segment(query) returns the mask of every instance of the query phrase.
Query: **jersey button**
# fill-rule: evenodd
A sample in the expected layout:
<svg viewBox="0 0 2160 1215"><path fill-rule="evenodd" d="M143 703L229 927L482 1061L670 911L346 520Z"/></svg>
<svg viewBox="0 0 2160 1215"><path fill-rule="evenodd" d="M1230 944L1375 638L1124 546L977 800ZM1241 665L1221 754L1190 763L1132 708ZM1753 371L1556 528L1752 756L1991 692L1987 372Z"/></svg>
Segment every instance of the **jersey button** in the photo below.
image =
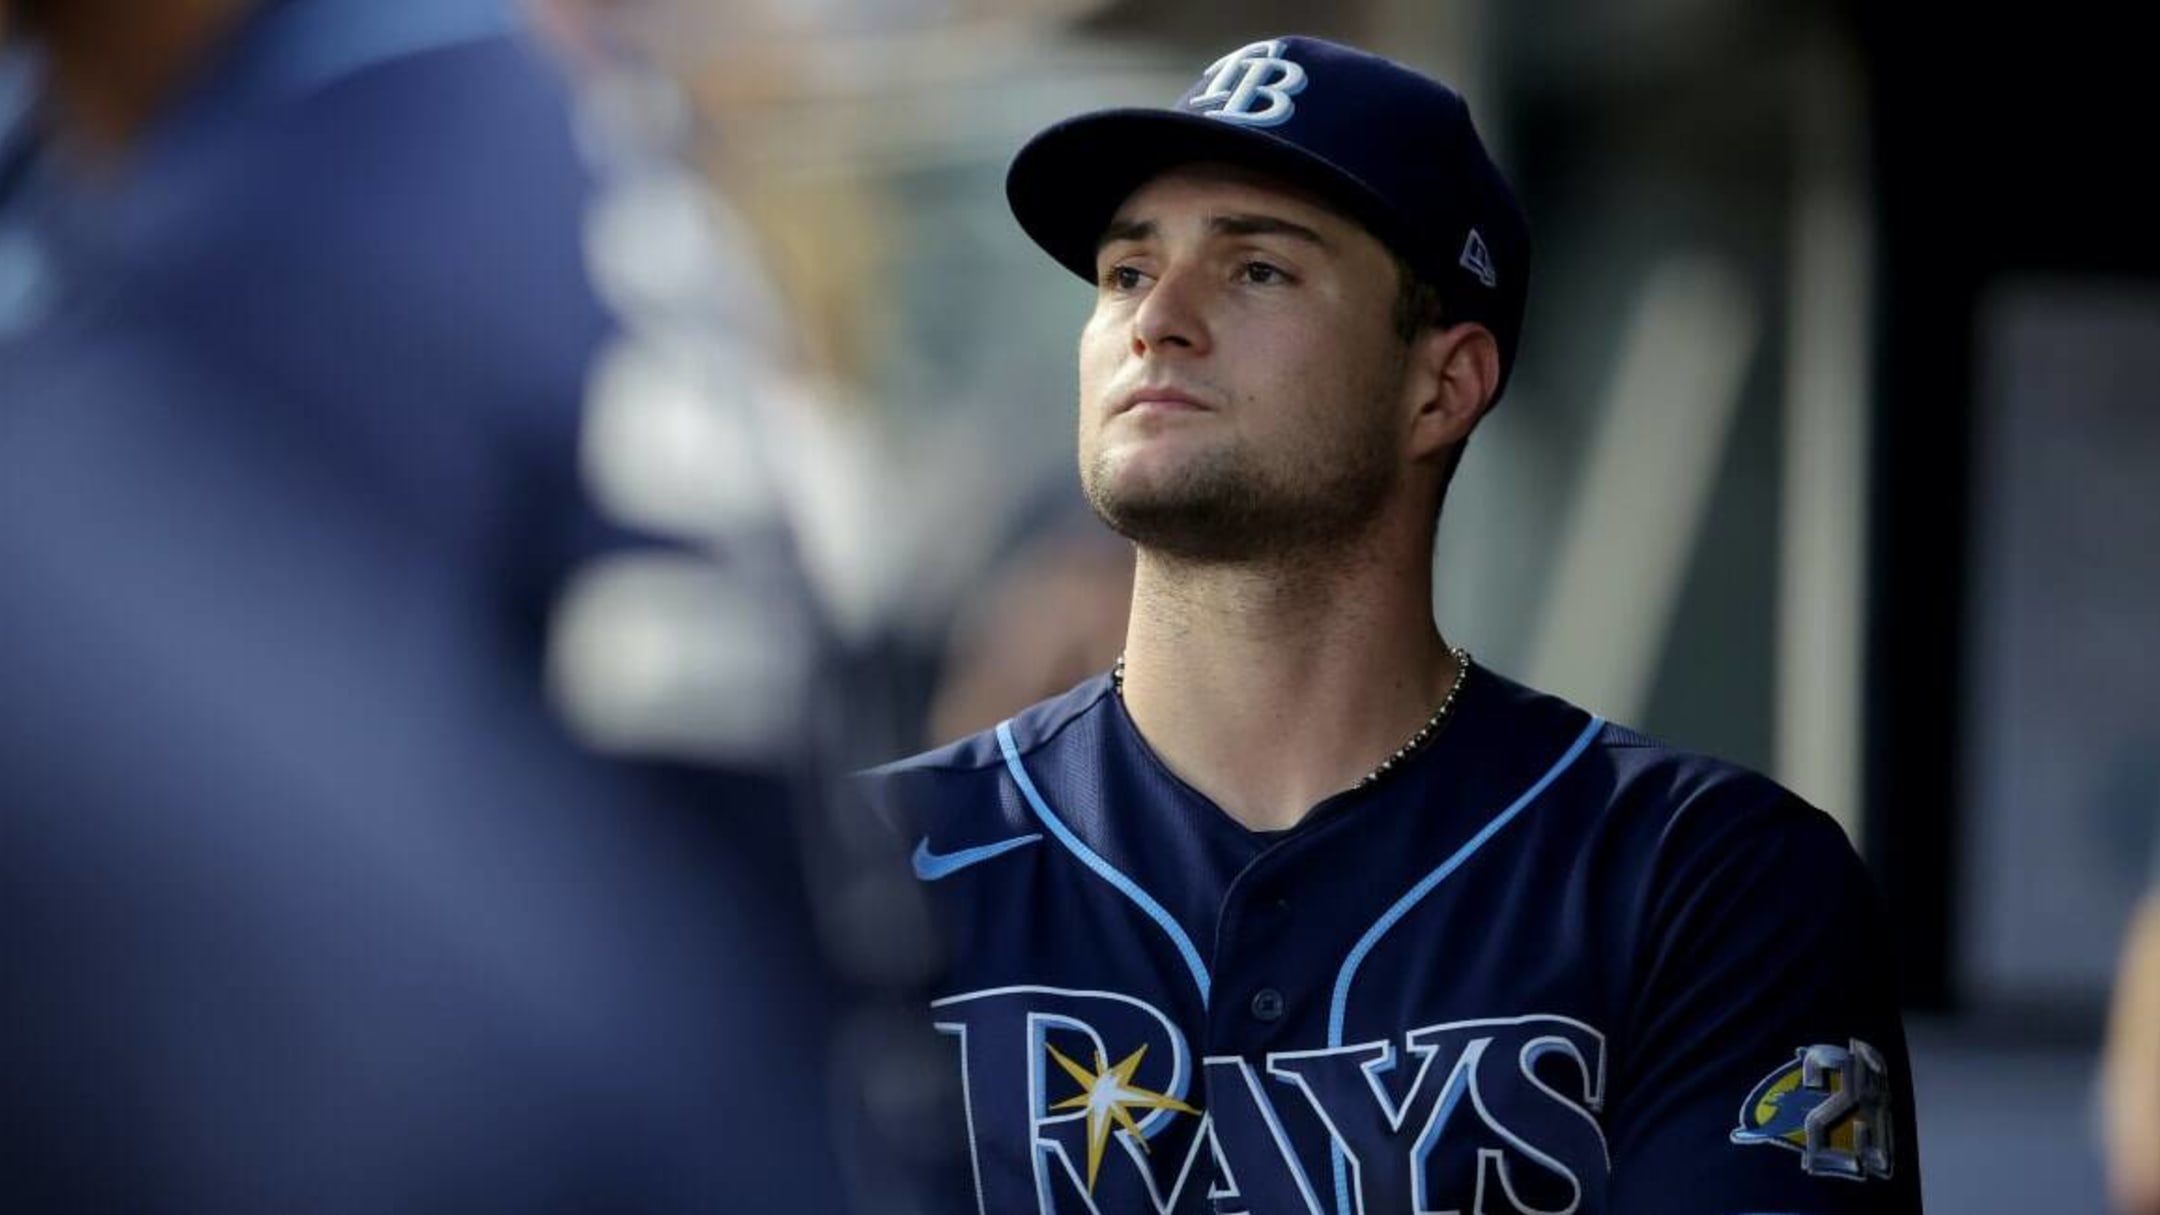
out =
<svg viewBox="0 0 2160 1215"><path fill-rule="evenodd" d="M1285 1010L1285 1002L1282 993L1272 988L1263 988L1253 996L1250 1005L1251 1014L1257 1019L1266 1022L1272 1022L1281 1018Z"/></svg>

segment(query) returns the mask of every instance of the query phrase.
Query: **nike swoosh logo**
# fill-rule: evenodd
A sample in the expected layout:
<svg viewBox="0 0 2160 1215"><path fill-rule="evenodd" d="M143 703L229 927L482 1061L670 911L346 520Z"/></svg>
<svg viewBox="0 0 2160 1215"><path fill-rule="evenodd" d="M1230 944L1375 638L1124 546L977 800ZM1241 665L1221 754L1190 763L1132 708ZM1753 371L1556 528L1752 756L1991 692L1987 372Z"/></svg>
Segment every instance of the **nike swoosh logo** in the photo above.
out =
<svg viewBox="0 0 2160 1215"><path fill-rule="evenodd" d="M912 858L914 873L922 881L938 881L968 867L1040 841L1042 836L1036 833L943 854L932 853L926 837L919 841Z"/></svg>

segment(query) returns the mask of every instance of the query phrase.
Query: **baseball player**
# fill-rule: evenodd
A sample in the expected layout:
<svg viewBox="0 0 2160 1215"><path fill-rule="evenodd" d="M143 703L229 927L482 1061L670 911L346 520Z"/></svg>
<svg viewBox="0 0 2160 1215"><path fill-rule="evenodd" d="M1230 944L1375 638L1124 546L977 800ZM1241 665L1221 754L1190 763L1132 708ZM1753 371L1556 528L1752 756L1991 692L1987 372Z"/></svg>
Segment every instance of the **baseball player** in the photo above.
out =
<svg viewBox="0 0 2160 1215"><path fill-rule="evenodd" d="M933 1012L960 1078L978 1210L986 1212L1525 1213L1916 1212L1920 1207L1907 1057L1868 879L1835 823L1761 775L1660 744L1480 665L1433 627L1433 532L1450 475L1476 425L1501 394L1517 349L1529 263L1528 224L1455 91L1380 57L1292 36L1241 47L1210 63L1172 107L1088 113L1042 131L1011 165L1007 194L1024 230L1097 292L1079 347L1079 467L1090 504L1138 550L1129 630L1116 668L958 744L865 773L867 796L914 841L914 865L950 931L951 964Z"/></svg>

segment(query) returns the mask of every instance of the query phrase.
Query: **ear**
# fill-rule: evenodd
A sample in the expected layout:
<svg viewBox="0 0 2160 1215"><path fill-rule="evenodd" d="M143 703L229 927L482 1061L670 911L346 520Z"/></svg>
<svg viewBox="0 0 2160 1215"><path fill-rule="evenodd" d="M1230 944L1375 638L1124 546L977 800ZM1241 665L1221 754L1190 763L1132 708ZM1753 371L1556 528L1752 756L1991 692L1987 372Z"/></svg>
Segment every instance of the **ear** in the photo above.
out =
<svg viewBox="0 0 2160 1215"><path fill-rule="evenodd" d="M1416 337L1409 351L1406 379L1407 406L1413 409L1409 449L1414 458L1424 459L1442 452L1466 439L1489 407L1499 382L1499 361L1496 341L1486 327L1472 322L1427 330Z"/></svg>

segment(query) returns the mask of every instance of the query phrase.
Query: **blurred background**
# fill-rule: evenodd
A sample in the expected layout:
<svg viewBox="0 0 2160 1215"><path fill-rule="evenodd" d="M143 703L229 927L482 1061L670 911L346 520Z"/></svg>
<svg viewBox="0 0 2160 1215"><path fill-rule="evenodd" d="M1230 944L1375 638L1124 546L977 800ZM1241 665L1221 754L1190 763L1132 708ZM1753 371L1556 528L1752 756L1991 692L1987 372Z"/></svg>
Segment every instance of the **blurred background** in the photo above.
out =
<svg viewBox="0 0 2160 1215"><path fill-rule="evenodd" d="M1041 126L1089 107L1166 103L1223 50L1286 31L1352 40L1460 86L1529 209L1539 244L1524 350L1507 403L1477 432L1440 529L1439 620L1484 663L1674 742L1767 770L1845 824L1886 894L1914 1041L1926 1196L1938 1211L2102 1212L2095 1067L2123 938L2160 846L2160 187L2138 178L2152 146L2147 54L2095 0L2069 0L2007 20L1796 0L1350 0L1322 9L1281 0L765 0L625 0L535 9L559 46L632 45L668 88L584 87L592 113L662 115L697 183L633 193L591 239L649 287L722 246L735 276L712 282L712 313L772 362L753 377L724 360L684 382L637 364L596 381L585 459L602 497L660 531L697 536L746 502L709 489L737 434L649 404L747 390L844 691L827 729L831 763L873 763L969 732L1108 666L1119 645L1131 557L1087 516L1073 475L1073 346L1091 296L1020 235L1001 194L1008 157ZM605 640L564 684L571 714L600 736L694 751L728 720L646 712ZM721 663L723 676L779 688L792 677ZM642 651L652 669L680 659L681 637Z"/></svg>

